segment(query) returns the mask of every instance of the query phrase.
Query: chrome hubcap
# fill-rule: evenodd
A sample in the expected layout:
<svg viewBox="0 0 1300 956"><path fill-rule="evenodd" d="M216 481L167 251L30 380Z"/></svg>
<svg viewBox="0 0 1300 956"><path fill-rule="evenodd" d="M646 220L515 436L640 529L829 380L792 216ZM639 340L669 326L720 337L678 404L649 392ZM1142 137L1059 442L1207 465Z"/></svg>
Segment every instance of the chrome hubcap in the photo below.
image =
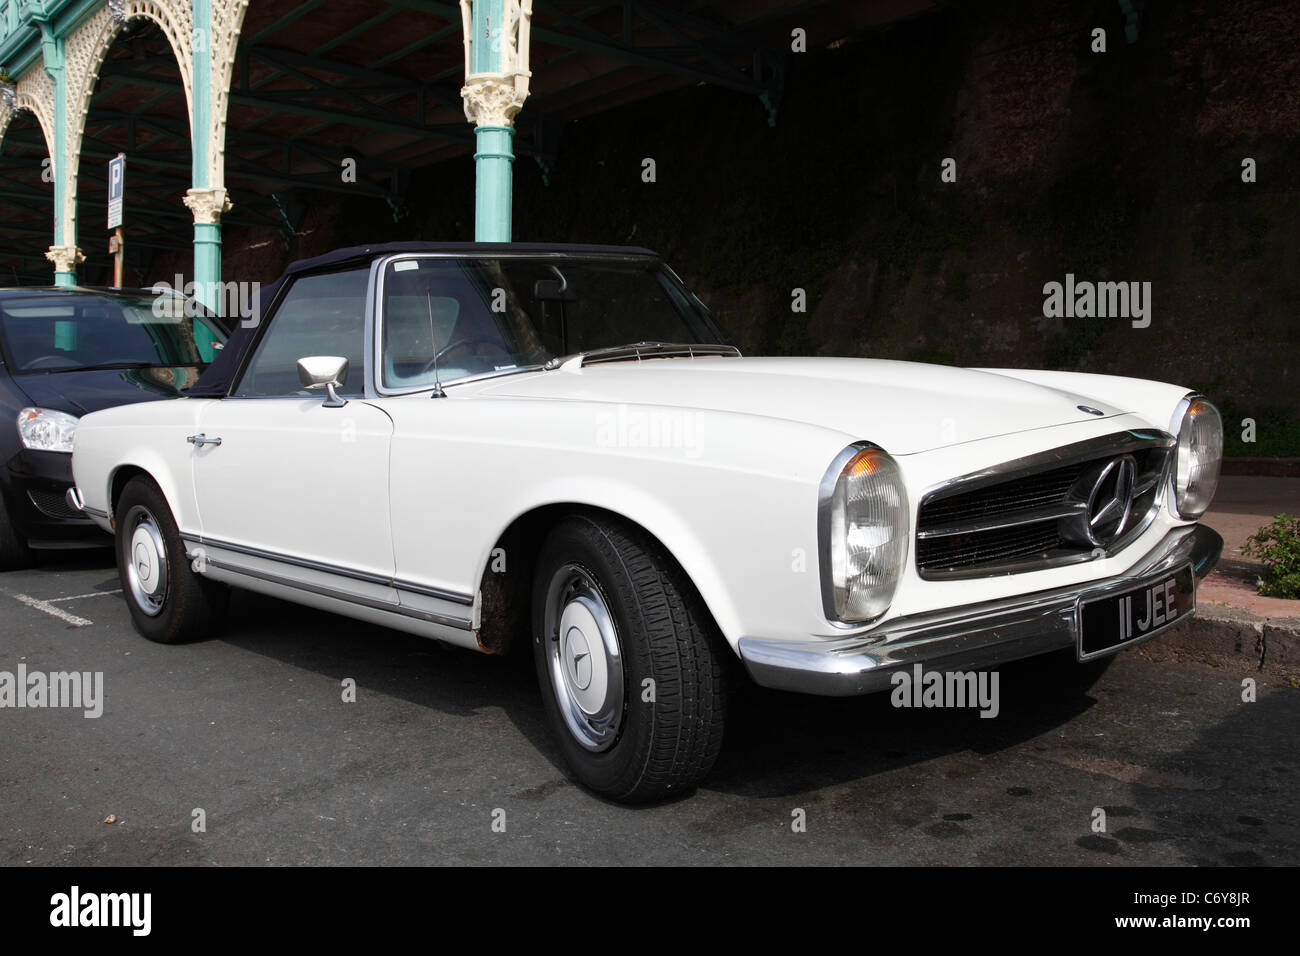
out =
<svg viewBox="0 0 1300 956"><path fill-rule="evenodd" d="M125 564L129 590L138 607L152 617L161 612L165 600L168 583L166 549L162 534L153 515L143 506L135 506L127 515L125 525L130 535Z"/></svg>
<svg viewBox="0 0 1300 956"><path fill-rule="evenodd" d="M617 633L604 596L589 573L575 565L566 565L557 571L548 590L545 614L548 669L558 704L567 726L576 741L587 750L598 752L608 749L616 740L621 726L624 700L623 671Z"/></svg>

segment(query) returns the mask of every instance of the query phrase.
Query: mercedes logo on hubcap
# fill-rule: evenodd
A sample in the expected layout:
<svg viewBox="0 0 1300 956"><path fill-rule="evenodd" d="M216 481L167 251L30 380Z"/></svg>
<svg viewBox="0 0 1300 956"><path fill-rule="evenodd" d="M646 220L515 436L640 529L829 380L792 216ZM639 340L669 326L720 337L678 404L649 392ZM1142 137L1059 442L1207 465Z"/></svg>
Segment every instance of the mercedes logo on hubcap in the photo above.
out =
<svg viewBox="0 0 1300 956"><path fill-rule="evenodd" d="M592 677L592 667L590 657L590 650L584 635L578 628L571 628L567 635L566 646L570 679L578 690L585 690L590 686Z"/></svg>
<svg viewBox="0 0 1300 956"><path fill-rule="evenodd" d="M137 545L136 550L136 564L141 577L148 578L151 568L151 564L146 546L142 543Z"/></svg>

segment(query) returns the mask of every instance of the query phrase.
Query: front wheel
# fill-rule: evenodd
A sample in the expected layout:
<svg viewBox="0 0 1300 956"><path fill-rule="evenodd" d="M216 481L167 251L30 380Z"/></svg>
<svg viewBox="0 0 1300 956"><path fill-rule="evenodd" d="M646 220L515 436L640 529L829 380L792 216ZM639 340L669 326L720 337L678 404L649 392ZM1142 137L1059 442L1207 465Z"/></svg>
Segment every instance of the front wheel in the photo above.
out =
<svg viewBox="0 0 1300 956"><path fill-rule="evenodd" d="M581 783L596 792L624 802L645 802L690 790L709 772L720 752L726 705L727 654L709 613L683 573L657 543L627 524L577 515L555 527L539 554L533 593L534 657L546 710L568 766Z"/></svg>
<svg viewBox="0 0 1300 956"><path fill-rule="evenodd" d="M117 501L115 519L115 549L121 585L136 631L153 642L172 644L209 636L218 628L227 607L229 592L223 585L200 577L190 566L181 536L163 493L151 479L141 476L129 480Z"/></svg>

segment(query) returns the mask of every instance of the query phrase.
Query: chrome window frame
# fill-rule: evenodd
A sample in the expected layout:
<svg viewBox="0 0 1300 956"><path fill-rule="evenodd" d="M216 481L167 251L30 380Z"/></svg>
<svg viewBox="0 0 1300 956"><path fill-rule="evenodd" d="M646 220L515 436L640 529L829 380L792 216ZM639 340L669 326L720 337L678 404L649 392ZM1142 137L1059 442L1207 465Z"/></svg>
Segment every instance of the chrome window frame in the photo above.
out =
<svg viewBox="0 0 1300 956"><path fill-rule="evenodd" d="M372 264L371 286L373 298L367 313L367 321L370 325L366 348L366 389L368 397L392 397L435 392L437 387L433 384L395 388L384 385L379 370L383 352L382 338L384 319L384 279L389 265L397 261L431 259L463 260L468 259L529 259L638 261L663 262L657 256L645 254L589 253L578 255L567 252L510 251L486 250L481 254L458 252L398 252L376 258ZM442 388L530 371L541 371L546 365L540 363L481 373L438 382Z"/></svg>
<svg viewBox="0 0 1300 956"><path fill-rule="evenodd" d="M300 279L321 275L363 270L357 260L351 260L353 264L341 263L336 267L309 271L296 275L280 287L260 317L252 340L242 356L222 400L252 401L303 400L306 396L296 393L280 395L238 395L237 391L242 384L257 356L263 347L271 326L289 293ZM362 364L366 366L360 393L344 395L344 399L353 400L373 397L369 385L368 365L370 361L367 332L372 323L373 308L374 266L370 262L363 308L362 333L363 337ZM349 375L354 373L349 367Z"/></svg>

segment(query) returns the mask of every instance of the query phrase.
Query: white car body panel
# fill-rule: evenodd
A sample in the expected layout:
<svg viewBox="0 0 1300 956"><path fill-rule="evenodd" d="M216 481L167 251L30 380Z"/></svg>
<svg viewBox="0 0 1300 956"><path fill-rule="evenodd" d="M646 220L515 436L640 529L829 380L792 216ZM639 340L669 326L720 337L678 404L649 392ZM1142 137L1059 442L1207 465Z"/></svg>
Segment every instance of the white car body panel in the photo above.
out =
<svg viewBox="0 0 1300 956"><path fill-rule="evenodd" d="M1141 416L1155 426L1165 430L1174 430L1177 424L1168 420L1173 408L1188 389L1156 381L1101 374L1027 369L981 369L977 370L1085 396L1096 402L1103 396L1127 410Z"/></svg>
<svg viewBox="0 0 1300 956"><path fill-rule="evenodd" d="M367 575L393 577L394 562L386 488L393 423L384 412L365 402L354 402L343 408L326 408L318 398L282 400L234 399L206 403L196 426L201 433L223 437L223 445L198 449L191 458L197 497L202 503L200 533L205 537L309 560L347 567Z"/></svg>
<svg viewBox="0 0 1300 956"><path fill-rule="evenodd" d="M751 380L760 384L767 373L722 372L721 411L704 407L708 366L796 366L811 390L818 360L697 359L533 373L450 388L446 399L430 400L428 393L352 401L342 409L323 408L320 399L186 400L164 404L172 414L160 425L154 405L113 409L86 417L95 427L79 430L74 467L89 506L105 509L108 483L85 478L131 463L159 478L183 532L475 596L497 539L515 518L535 508L568 503L604 508L637 522L661 541L685 568L732 646L743 636L765 635L796 641L843 636L845 629L825 620L821 610L815 516L817 487L830 460L846 445L864 436L891 450L893 438L906 483L912 527L923 492L948 478L1116 431L1161 427L1140 415L1115 413L1103 418L1076 411L1068 424L1045 424L1084 398L1100 408L1101 400L1023 384L1042 400L1017 417L1001 404L998 417L978 410L982 395L947 417L949 384L932 396L919 387L924 381L969 381L963 370L865 360L831 360L843 382L856 363L865 377L886 365L892 377L913 368L910 396L927 409L917 430L931 437L907 441L911 413L866 408L840 430L798 421L819 414L812 397L782 418L732 410ZM973 603L1121 572L1172 527L1188 524L1165 508L1138 542L1114 558L1015 575L950 581L922 581L910 557L889 613L854 633L927 608ZM638 447L628 422L653 421L658 414L667 431L689 414L692 439L678 447ZM220 435L225 444L197 450L184 439L195 432ZM936 441L945 421L956 422L953 444L916 451ZM397 602L392 589L358 581L358 592ZM683 403L658 406L630 401L659 391ZM1170 415L1185 389L1160 385ZM401 599L424 610L447 610L444 601ZM686 397L671 387L686 381L695 392ZM383 424L392 418L391 450ZM302 571L310 584L328 580ZM110 449L99 436L116 437Z"/></svg>
<svg viewBox="0 0 1300 956"><path fill-rule="evenodd" d="M489 394L533 399L616 403L643 407L720 411L813 425L838 431L850 441L865 437L895 456L1081 420L1077 405L1086 400L1110 416L1129 409L1096 398L1048 389L1000 374L898 361L836 358L704 358L678 362L660 361L559 370L562 374L513 376L471 386Z"/></svg>
<svg viewBox="0 0 1300 956"><path fill-rule="evenodd" d="M187 399L115 408L85 416L76 433L73 469L87 512L110 529L114 481L126 469L140 469L159 482L199 570L216 579L475 648L493 550L513 521L540 508L565 505L604 509L642 526L667 549L691 579L732 649L753 638L809 646L867 634L900 618L1120 577L1186 521L1171 510L1168 488L1153 520L1135 541L1111 556L1016 573L941 580L921 578L913 556L918 506L926 493L948 481L1061 447L1122 432L1167 433L1187 388L1139 380L1070 373L964 369L865 359L676 358L555 367L447 385L445 397L375 394L373 369L366 369L367 396L330 408L318 397ZM907 494L909 548L892 604L881 618L849 628L827 619L823 605L817 515L822 478L838 453L859 440L873 442L898 461ZM186 440L197 433L222 439L221 446L197 447Z"/></svg>
<svg viewBox="0 0 1300 956"><path fill-rule="evenodd" d="M80 472L77 486L83 496L86 512L104 528L110 530L112 478L122 469L135 468L150 474L163 490L180 528L197 530L200 526L199 507L194 493L192 463L194 448L186 438L196 433L198 418L210 400L178 399L156 402L151 414L141 416L135 406L117 407L94 413L97 417L92 427L79 427L74 446L74 478Z"/></svg>
<svg viewBox="0 0 1300 956"><path fill-rule="evenodd" d="M706 437L698 450L603 446L598 436L617 411L601 404L497 399L450 388L448 399L390 398L376 401L394 418L392 513L404 516L394 527L394 547L400 575L425 585L474 592L498 537L515 518L535 508L564 503L598 507L622 515L646 528L670 550L704 595L724 634L740 636L745 621L764 614L789 617L789 606L819 607L815 515L817 485L830 459L846 444L842 436L832 431L731 413L701 415L699 426ZM774 578L799 592L774 599L762 592ZM807 574L790 573L795 548L805 551ZM731 525L738 516L752 525L744 534ZM801 614L793 617L807 627L812 620ZM772 441L782 448L781 456L771 455Z"/></svg>

